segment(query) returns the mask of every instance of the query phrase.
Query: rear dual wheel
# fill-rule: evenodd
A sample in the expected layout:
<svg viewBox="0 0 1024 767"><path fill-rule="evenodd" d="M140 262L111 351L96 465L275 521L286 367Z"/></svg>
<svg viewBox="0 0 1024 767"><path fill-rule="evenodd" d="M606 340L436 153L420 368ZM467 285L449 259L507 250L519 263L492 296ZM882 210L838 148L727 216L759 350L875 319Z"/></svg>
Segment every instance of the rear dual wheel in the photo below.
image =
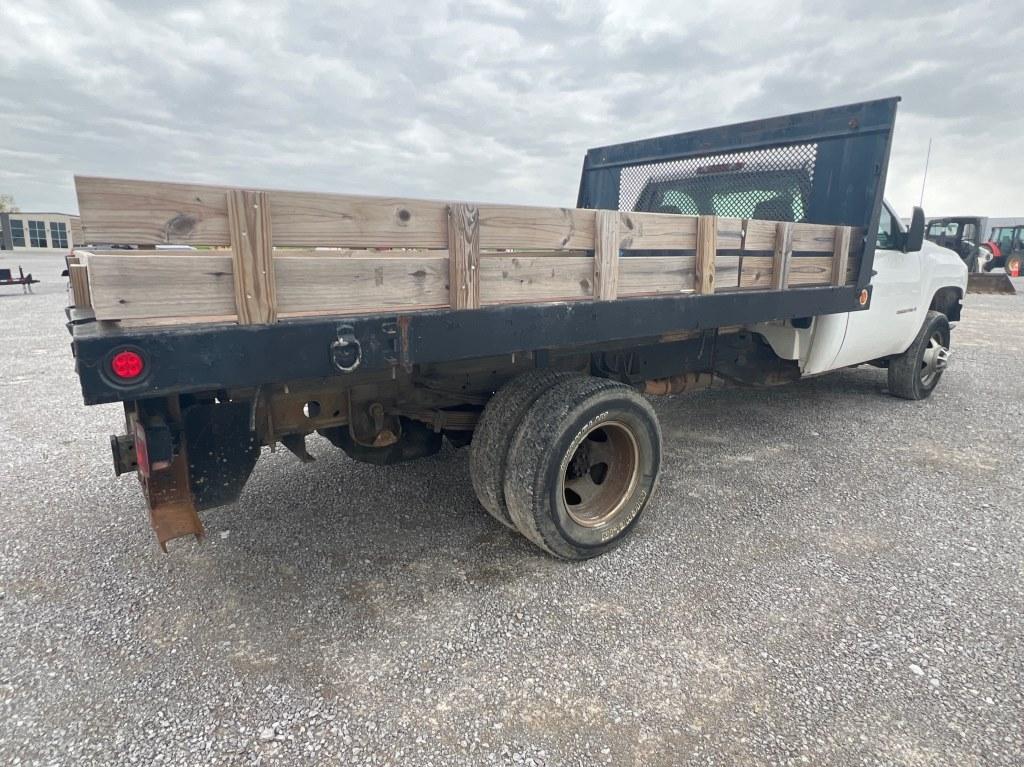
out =
<svg viewBox="0 0 1024 767"><path fill-rule="evenodd" d="M578 375L563 375L536 396L509 437L502 469L502 496L510 521L518 531L542 549L559 558L577 560L591 558L614 548L632 531L656 486L661 457L661 432L652 406L634 390L616 382ZM492 450L489 458L480 451L471 461L476 488L478 467L489 462L491 477L502 450ZM480 493L485 508L489 501Z"/></svg>

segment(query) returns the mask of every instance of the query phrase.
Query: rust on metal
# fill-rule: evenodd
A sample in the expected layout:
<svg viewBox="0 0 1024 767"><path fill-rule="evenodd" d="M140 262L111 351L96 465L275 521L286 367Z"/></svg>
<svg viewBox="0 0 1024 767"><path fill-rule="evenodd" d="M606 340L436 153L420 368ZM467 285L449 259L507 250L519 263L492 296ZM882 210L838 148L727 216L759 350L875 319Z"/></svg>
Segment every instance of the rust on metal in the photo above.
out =
<svg viewBox="0 0 1024 767"><path fill-rule="evenodd" d="M162 551L167 552L167 541L193 534L197 541L202 540L205 532L194 502L191 489L187 448L183 441L168 467L153 471L146 478L140 470L139 477L148 504L151 524ZM181 416L180 402L175 396L166 400L168 414L180 424ZM138 418L137 412L132 418Z"/></svg>
<svg viewBox="0 0 1024 767"><path fill-rule="evenodd" d="M647 394L656 395L669 395L697 389L703 389L710 388L713 381L713 375L709 373L686 373L666 378L645 380L643 391Z"/></svg>

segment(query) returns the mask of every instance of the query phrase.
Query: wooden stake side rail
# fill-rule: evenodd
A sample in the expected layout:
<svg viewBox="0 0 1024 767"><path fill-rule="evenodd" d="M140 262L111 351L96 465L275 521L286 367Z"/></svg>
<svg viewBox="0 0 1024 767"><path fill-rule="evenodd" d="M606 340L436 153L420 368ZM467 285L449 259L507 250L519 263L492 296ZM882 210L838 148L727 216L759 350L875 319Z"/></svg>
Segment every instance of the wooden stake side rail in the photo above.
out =
<svg viewBox="0 0 1024 767"><path fill-rule="evenodd" d="M83 273L75 293L76 306L88 302L99 320L166 323L236 321L242 324L267 324L289 317L380 313L441 308L461 309L500 304L613 299L640 296L790 288L854 283L860 237L852 228L707 216L488 205L291 192L241 190L219 187L78 177L76 181L86 241L151 245L170 243L208 246L208 250L77 251Z"/></svg>

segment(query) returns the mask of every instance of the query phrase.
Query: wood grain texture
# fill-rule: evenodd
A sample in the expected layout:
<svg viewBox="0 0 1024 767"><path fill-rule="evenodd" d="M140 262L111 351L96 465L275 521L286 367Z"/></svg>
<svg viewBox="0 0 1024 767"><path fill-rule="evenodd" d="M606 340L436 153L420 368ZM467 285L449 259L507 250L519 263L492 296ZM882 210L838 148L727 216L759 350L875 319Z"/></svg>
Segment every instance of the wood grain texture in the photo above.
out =
<svg viewBox="0 0 1024 767"><path fill-rule="evenodd" d="M835 226L804 223L792 224L792 235L791 239L793 252L805 252L832 253L834 248L835 232Z"/></svg>
<svg viewBox="0 0 1024 767"><path fill-rule="evenodd" d="M833 260L832 285L841 285L845 283L846 279L849 256L851 233L851 229L848 227L835 227Z"/></svg>
<svg viewBox="0 0 1024 767"><path fill-rule="evenodd" d="M792 243L794 224L786 222L776 223L776 232L772 268L772 276L771 289L776 290L785 289L789 283L789 272L793 249Z"/></svg>
<svg viewBox="0 0 1024 767"><path fill-rule="evenodd" d="M718 245L718 222L717 217L703 215L698 217L697 234L697 251L695 265L695 291L699 294L710 294L715 292L715 263ZM739 235L737 235L737 248L739 243Z"/></svg>
<svg viewBox="0 0 1024 767"><path fill-rule="evenodd" d="M618 211L598 210L596 214L596 235L594 265L595 298L603 301L616 299L618 292L619 268L619 249L620 241L619 232L620 216Z"/></svg>
<svg viewBox="0 0 1024 767"><path fill-rule="evenodd" d="M69 263L69 280L71 287L73 305L78 308L90 308L92 304L90 295L88 267L86 265L78 263Z"/></svg>
<svg viewBox="0 0 1024 767"><path fill-rule="evenodd" d="M744 219L719 216L716 219L716 245L717 249L739 250L742 246L744 237Z"/></svg>
<svg viewBox="0 0 1024 767"><path fill-rule="evenodd" d="M405 258L391 258L277 257L274 261L278 290L279 313L283 316L310 316L314 314L343 314L416 308L435 308L449 306L449 292L448 257L419 255Z"/></svg>
<svg viewBox="0 0 1024 767"><path fill-rule="evenodd" d="M239 324L273 324L276 320L276 279L272 261L273 255L271 223L267 193L233 190L227 193L227 204L229 224L229 234L232 244L232 265L236 310Z"/></svg>
<svg viewBox="0 0 1024 767"><path fill-rule="evenodd" d="M687 293L695 292L696 256L633 256L620 258L619 297L630 297ZM738 286L740 257L736 256L717 256L715 263L715 286L725 288Z"/></svg>
<svg viewBox="0 0 1024 767"><path fill-rule="evenodd" d="M177 244L229 246L230 238L226 197L229 187L82 177L75 179L86 239L92 242L139 244ZM274 226L275 246L331 246L347 248L447 248L447 203L439 201L287 191L261 190L267 193ZM482 248L594 249L594 210L567 208L543 208L508 205L479 205Z"/></svg>
<svg viewBox="0 0 1024 767"><path fill-rule="evenodd" d="M87 258L94 311L98 320L147 319L163 317L219 316L236 314L232 270L232 257L228 255L189 257L142 255L93 255Z"/></svg>
<svg viewBox="0 0 1024 767"><path fill-rule="evenodd" d="M619 230L620 234L620 248L628 250L693 250L696 246L697 218L693 216L659 213L622 212L620 216Z"/></svg>
<svg viewBox="0 0 1024 767"><path fill-rule="evenodd" d="M595 210L568 208L548 208L517 206L480 205L481 247L489 249L509 248L568 249L583 249L590 250L594 248Z"/></svg>
<svg viewBox="0 0 1024 767"><path fill-rule="evenodd" d="M594 259L588 256L536 257L510 254L502 256L493 255L483 256L480 261L481 301L483 305L588 299L594 297Z"/></svg>
<svg viewBox="0 0 1024 767"><path fill-rule="evenodd" d="M474 206L462 203L455 203L448 207L448 242L449 264L450 305L454 309L480 308L480 211Z"/></svg>
<svg viewBox="0 0 1024 767"><path fill-rule="evenodd" d="M744 256L742 262L742 270L740 276L739 287L747 289L770 289L772 285L773 261L773 256Z"/></svg>
<svg viewBox="0 0 1024 767"><path fill-rule="evenodd" d="M831 256L805 256L790 258L787 287L795 287L831 284L833 260Z"/></svg>
<svg viewBox="0 0 1024 767"><path fill-rule="evenodd" d="M656 256L652 257L632 256L620 258L619 267L618 292L619 297L650 295L690 293L694 291L696 258L692 256Z"/></svg>
<svg viewBox="0 0 1024 767"><path fill-rule="evenodd" d="M770 251L774 250L777 222L749 219L745 222L746 231L743 246L743 251Z"/></svg>

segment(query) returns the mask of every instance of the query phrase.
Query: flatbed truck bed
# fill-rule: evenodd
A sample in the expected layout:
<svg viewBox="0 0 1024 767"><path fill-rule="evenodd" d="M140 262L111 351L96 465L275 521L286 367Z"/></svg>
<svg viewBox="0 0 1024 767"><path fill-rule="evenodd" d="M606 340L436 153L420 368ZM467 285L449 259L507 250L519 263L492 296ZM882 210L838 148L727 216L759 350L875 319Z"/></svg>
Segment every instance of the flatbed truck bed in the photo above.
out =
<svg viewBox="0 0 1024 767"><path fill-rule="evenodd" d="M306 462L305 437L317 431L357 460L386 464L432 454L447 441L471 448L474 488L488 512L556 556L575 560L599 554L624 539L654 491L660 462L660 430L642 392L667 393L720 381L763 386L800 378L800 365L774 352L765 323L801 329L818 317L862 312L871 308L873 261L897 98L590 150L586 153L577 208L545 208L276 191L79 177L76 181L86 242L68 261L73 298L67 317L86 404L124 403L127 433L110 438L116 472L139 474L159 544L183 535L203 535L198 511L237 500L263 446L282 445ZM186 252L156 251L166 243L194 246Z"/></svg>

